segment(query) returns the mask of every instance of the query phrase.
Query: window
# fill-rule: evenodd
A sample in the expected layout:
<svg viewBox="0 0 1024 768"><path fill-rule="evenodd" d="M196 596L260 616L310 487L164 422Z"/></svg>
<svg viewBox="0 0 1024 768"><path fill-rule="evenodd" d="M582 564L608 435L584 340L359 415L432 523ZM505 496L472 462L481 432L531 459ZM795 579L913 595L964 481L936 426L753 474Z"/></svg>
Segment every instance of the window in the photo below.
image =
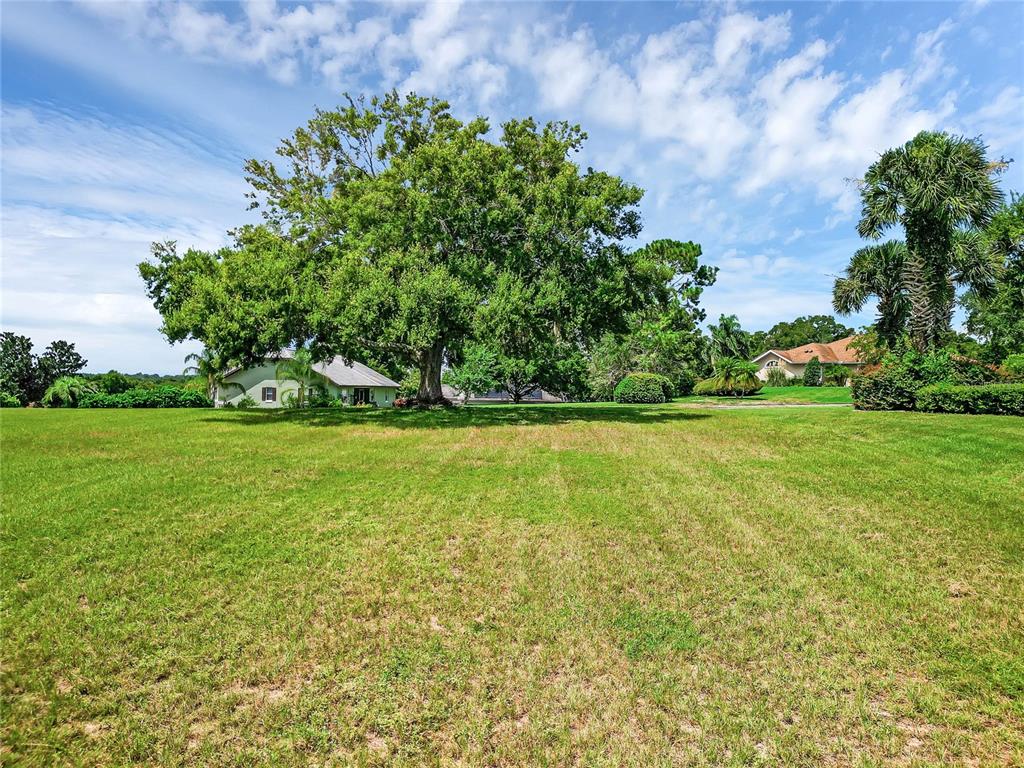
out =
<svg viewBox="0 0 1024 768"><path fill-rule="evenodd" d="M369 404L371 401L370 388L353 388L353 405L362 405Z"/></svg>
<svg viewBox="0 0 1024 768"><path fill-rule="evenodd" d="M766 363L765 367L777 367L778 365L778 361L776 360L770 360Z"/></svg>
<svg viewBox="0 0 1024 768"><path fill-rule="evenodd" d="M262 387L262 402L276 402L277 394L277 389L274 387Z"/></svg>

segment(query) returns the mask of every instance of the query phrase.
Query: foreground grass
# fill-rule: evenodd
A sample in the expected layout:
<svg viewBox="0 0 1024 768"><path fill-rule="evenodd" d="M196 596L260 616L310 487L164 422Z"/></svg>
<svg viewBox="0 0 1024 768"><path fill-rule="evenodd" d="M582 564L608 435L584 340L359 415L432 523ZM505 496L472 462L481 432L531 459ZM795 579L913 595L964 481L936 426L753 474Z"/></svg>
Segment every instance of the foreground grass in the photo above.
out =
<svg viewBox="0 0 1024 768"><path fill-rule="evenodd" d="M1011 765L1024 761L1024 419L856 411L843 409L708 411L669 405L658 408L591 406L470 408L440 413L374 412L3 411L2 746L5 763L29 765L567 765Z"/></svg>
<svg viewBox="0 0 1024 768"><path fill-rule="evenodd" d="M746 404L752 402L808 403L820 403L833 404L837 403L852 404L851 391L849 387L837 387L827 386L815 387L794 386L790 387L765 387L755 395L740 398L692 395L684 398L679 398L677 402L719 403L724 404Z"/></svg>

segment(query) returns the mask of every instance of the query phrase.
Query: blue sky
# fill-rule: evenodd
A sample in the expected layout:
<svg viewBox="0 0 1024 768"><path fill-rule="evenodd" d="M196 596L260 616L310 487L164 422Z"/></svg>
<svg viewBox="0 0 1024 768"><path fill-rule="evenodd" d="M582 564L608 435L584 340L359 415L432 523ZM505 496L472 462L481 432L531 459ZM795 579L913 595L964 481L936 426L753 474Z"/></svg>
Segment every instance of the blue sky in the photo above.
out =
<svg viewBox="0 0 1024 768"><path fill-rule="evenodd" d="M721 267L719 282L704 295L709 315L734 312L751 331L807 313L830 312L830 282L857 247L855 179L879 153L926 128L983 136L994 155L1017 159L1003 178L1004 190L1024 190L1024 5L1018 2L958 3L463 3L416 4L26 3L2 6L2 328L31 335L40 348L54 338L74 340L94 370L178 372L191 345L169 346L158 333L159 318L147 301L134 267L156 238L209 248L227 243L226 230L248 220L241 169L245 157L270 158L278 141L310 117L314 105L334 106L341 91L376 93L393 87L448 98L459 116L488 115L495 126L510 115L579 121L591 136L580 162L620 174L644 188L644 240L666 237L701 242L707 260ZM868 322L870 311L849 323Z"/></svg>

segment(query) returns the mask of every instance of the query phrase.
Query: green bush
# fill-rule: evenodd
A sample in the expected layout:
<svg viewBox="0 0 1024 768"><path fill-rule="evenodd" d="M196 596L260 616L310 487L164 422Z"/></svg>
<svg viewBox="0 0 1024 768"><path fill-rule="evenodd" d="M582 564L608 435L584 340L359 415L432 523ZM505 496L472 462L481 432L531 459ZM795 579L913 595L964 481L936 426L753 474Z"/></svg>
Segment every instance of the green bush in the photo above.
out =
<svg viewBox="0 0 1024 768"><path fill-rule="evenodd" d="M1002 364L1002 368L1005 373L1011 380L1018 381L1024 381L1024 354L1014 354L1006 357Z"/></svg>
<svg viewBox="0 0 1024 768"><path fill-rule="evenodd" d="M650 374L655 376L662 388L665 401L669 401L673 398L675 391L675 387L670 379L666 376L659 374Z"/></svg>
<svg viewBox="0 0 1024 768"><path fill-rule="evenodd" d="M766 385L772 387L782 387L789 386L791 377L788 376L782 367L775 366L767 369Z"/></svg>
<svg viewBox="0 0 1024 768"><path fill-rule="evenodd" d="M717 394L717 385L713 379L704 379L696 383L693 390L693 394L698 395L712 395Z"/></svg>
<svg viewBox="0 0 1024 768"><path fill-rule="evenodd" d="M710 378L699 382L694 386L693 394L707 396L743 396L755 394L763 388L764 384L763 382L748 387L738 391L728 388L723 388L721 381L716 378Z"/></svg>
<svg viewBox="0 0 1024 768"><path fill-rule="evenodd" d="M78 404L78 407L87 408L178 408L211 407L213 402L203 393L181 387L162 385L151 388L136 387L117 394L98 393L84 394Z"/></svg>
<svg viewBox="0 0 1024 768"><path fill-rule="evenodd" d="M249 409L257 406L256 400L249 394L246 394L238 401L237 406L238 409Z"/></svg>
<svg viewBox="0 0 1024 768"><path fill-rule="evenodd" d="M823 384L829 386L846 386L850 376L849 372L846 366L837 364L825 366L823 371L822 380Z"/></svg>
<svg viewBox="0 0 1024 768"><path fill-rule="evenodd" d="M673 386L669 392L665 392L667 400L673 396L678 397L684 397L690 395L693 391L696 381L695 377L688 370L677 375Z"/></svg>
<svg viewBox="0 0 1024 768"><path fill-rule="evenodd" d="M822 385L822 366L818 357L812 357L810 361L806 364L803 375L803 385L814 387Z"/></svg>
<svg viewBox="0 0 1024 768"><path fill-rule="evenodd" d="M414 397L418 394L418 390L420 381L420 376L419 371L415 369L411 369L400 381L397 396L402 397Z"/></svg>
<svg viewBox="0 0 1024 768"><path fill-rule="evenodd" d="M0 391L0 408L6 408L21 407L21 403L17 397L7 392Z"/></svg>
<svg viewBox="0 0 1024 768"><path fill-rule="evenodd" d="M999 384L965 385L937 384L923 387L916 392L916 406L918 410L933 412L980 414L998 414L1024 416L1024 384Z"/></svg>
<svg viewBox="0 0 1024 768"><path fill-rule="evenodd" d="M95 381L100 391L109 394L119 394L129 390L137 386L137 382L129 377L115 370L112 370L95 378Z"/></svg>
<svg viewBox="0 0 1024 768"><path fill-rule="evenodd" d="M614 400L619 403L662 403L666 401L664 381L668 381L663 377L656 374L644 373L631 373L621 380L614 390Z"/></svg>
<svg viewBox="0 0 1024 768"><path fill-rule="evenodd" d="M853 377L852 396L856 408L864 410L913 410L917 406L916 397L918 390L928 385L945 384L961 386L985 384L998 380L999 374L995 368L965 358L953 356L943 349L922 353L908 347L901 346L885 356L877 369Z"/></svg>

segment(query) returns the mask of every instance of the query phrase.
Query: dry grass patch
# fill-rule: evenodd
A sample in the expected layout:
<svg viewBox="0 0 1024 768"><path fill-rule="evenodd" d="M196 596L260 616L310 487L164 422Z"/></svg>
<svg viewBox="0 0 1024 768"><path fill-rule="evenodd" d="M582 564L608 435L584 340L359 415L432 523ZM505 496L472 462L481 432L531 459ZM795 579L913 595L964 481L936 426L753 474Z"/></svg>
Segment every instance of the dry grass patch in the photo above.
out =
<svg viewBox="0 0 1024 768"><path fill-rule="evenodd" d="M583 406L470 408L454 412L262 413L48 411L3 413L2 732L5 762L27 765L692 765L1003 765L1024 762L1024 520L1024 422L1012 418L863 413L843 409L706 411L670 405L662 407Z"/></svg>

